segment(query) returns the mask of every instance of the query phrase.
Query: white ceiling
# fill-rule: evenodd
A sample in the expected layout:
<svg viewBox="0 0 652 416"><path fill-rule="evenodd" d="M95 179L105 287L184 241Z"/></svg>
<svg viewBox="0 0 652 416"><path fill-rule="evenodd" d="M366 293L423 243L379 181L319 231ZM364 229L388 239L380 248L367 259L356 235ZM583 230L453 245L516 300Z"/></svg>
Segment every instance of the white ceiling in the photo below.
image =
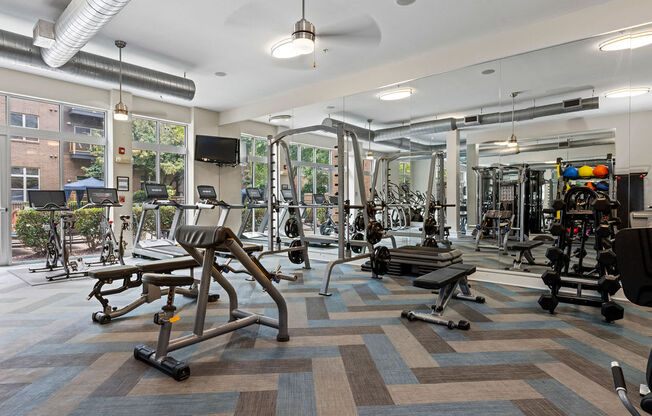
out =
<svg viewBox="0 0 652 416"><path fill-rule="evenodd" d="M571 98L600 96L600 109L549 117L557 119L620 113L652 109L652 93L630 99L609 99L604 97L604 93L614 89L632 86L652 86L652 46L619 52L602 52L597 48L600 42L615 35L611 34L557 46L403 83L401 86L412 87L415 92L410 99L391 102L380 101L377 96L380 89L338 99L287 110L293 117L288 126L297 127L320 123L327 115L361 126L367 126L367 119L373 119L372 129L391 127L418 121L511 110L511 91L519 92L515 105L516 109L548 104ZM445 135L439 134L428 138L431 143L442 143ZM485 69L493 69L495 73L488 75L481 74ZM651 27L638 27L636 31L651 30ZM261 116L257 121L266 122L268 116ZM507 117L504 124L508 124L512 121Z"/></svg>
<svg viewBox="0 0 652 416"><path fill-rule="evenodd" d="M306 17L315 24L317 32L331 28L345 26L347 21L362 19L377 22L381 35L379 42L359 48L346 41L318 40L317 68L312 70L312 58L281 62L268 56L271 44L289 34L293 24L300 16L300 0L198 0L182 2L175 0L134 0L83 49L89 52L115 57L114 38L129 42L124 54L125 61L180 75L185 73L197 83L197 94L192 103L177 101L172 102L217 110L229 109L298 87L302 87L422 53L428 50L451 45L498 31L505 27L518 27L607 2L610 0L418 0L411 6L401 7L393 0L307 0ZM37 18L56 19L70 1L66 0L1 0L0 27L28 36ZM429 112L446 107L456 108L464 103L444 101ZM227 77L219 78L212 75L217 71L227 72ZM391 120L405 119L405 115L399 112ZM320 51L328 47L327 54Z"/></svg>

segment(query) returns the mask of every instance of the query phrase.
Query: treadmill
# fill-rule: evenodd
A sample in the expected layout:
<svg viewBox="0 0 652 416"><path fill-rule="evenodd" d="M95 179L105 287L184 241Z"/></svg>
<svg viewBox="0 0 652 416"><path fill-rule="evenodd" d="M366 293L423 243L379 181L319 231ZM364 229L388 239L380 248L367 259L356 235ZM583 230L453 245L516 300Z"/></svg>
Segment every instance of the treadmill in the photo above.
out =
<svg viewBox="0 0 652 416"><path fill-rule="evenodd" d="M214 186L208 185L198 185L197 189L200 201L197 205L197 212L194 219L194 224L197 226L201 212L206 209L212 209L221 208L220 215L216 226L224 226L225 223L232 208L238 209L243 207L239 205L232 205L222 200L218 200Z"/></svg>
<svg viewBox="0 0 652 416"><path fill-rule="evenodd" d="M143 202L142 207L142 211L138 226L134 243L133 256L157 260L168 259L185 256L187 256L187 252L174 241L174 235L177 227L185 210L198 209L198 205L192 205L180 204L175 201L169 200L166 186L162 184L155 184L149 183L145 185L147 201ZM157 225L157 238L148 240L141 239L146 217L149 211L157 212L162 207L175 207L175 212L169 233L167 238L162 238L160 229Z"/></svg>
<svg viewBox="0 0 652 416"><path fill-rule="evenodd" d="M245 189L246 195L246 206L245 204L246 213L243 219L237 236L240 238L254 239L259 238L263 238L267 235L264 233L268 220L267 204L260 188L250 187ZM250 222L254 211L254 209L265 209L265 213L257 231L248 232L244 232L245 229Z"/></svg>

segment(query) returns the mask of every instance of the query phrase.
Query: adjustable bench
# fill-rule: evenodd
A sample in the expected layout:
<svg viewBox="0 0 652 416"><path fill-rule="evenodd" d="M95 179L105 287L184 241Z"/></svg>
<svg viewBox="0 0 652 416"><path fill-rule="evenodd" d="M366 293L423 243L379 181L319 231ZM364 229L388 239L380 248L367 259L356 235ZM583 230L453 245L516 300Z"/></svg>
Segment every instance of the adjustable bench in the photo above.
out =
<svg viewBox="0 0 652 416"><path fill-rule="evenodd" d="M152 302L159 299L167 294L167 289L162 290L149 284L143 284L142 276L146 273L169 274L177 270L190 269L192 274L193 268L200 266L195 259L189 256L146 262L135 265L116 265L89 271L89 277L97 279L92 291L87 298L95 297L102 305L102 311L94 312L92 316L93 321L104 324L133 310L143 304ZM131 288L143 286L141 294L136 300L121 308L111 306L106 296L121 293ZM185 296L194 298L198 297L196 284L191 283L189 288L177 289L177 293L181 293ZM118 287L102 290L105 285L109 285L118 280L122 280L122 284ZM210 301L217 301L219 295L210 295Z"/></svg>
<svg viewBox="0 0 652 416"><path fill-rule="evenodd" d="M476 271L475 266L466 264L455 264L444 268L433 271L417 278L413 282L413 286L438 291L438 297L435 305L432 306L432 312L428 314L412 311L402 311L401 316L408 319L409 321L420 320L431 323L446 326L450 329L457 329L468 330L471 324L465 320L461 320L457 323L442 317L443 313L451 298L463 300L468 300L479 303L485 303L485 298L478 296L473 296L466 277ZM462 292L457 292L458 286Z"/></svg>
<svg viewBox="0 0 652 416"><path fill-rule="evenodd" d="M515 250L520 252L518 258L513 261L513 268L520 269L524 257L528 262L528 264L532 265L536 265L535 259L531 251L532 249L543 245L544 241L542 240L527 240L529 241L517 242L509 242L507 248L510 250Z"/></svg>

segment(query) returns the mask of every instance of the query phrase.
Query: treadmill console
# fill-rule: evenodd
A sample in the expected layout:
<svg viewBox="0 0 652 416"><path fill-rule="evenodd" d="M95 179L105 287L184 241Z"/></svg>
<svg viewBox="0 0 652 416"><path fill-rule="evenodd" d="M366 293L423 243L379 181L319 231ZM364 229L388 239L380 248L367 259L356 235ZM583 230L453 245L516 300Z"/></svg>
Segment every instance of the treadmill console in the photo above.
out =
<svg viewBox="0 0 652 416"><path fill-rule="evenodd" d="M325 194L313 194L313 201L315 204L322 205L326 204L326 199L324 195Z"/></svg>
<svg viewBox="0 0 652 416"><path fill-rule="evenodd" d="M89 202L96 205L118 205L119 203L117 189L113 188L88 188L86 189Z"/></svg>
<svg viewBox="0 0 652 416"><path fill-rule="evenodd" d="M293 194L291 189L281 189L281 193L283 198L285 202L291 202L293 199Z"/></svg>
<svg viewBox="0 0 652 416"><path fill-rule="evenodd" d="M246 194L249 200L253 202L260 202L264 201L264 199L261 193L260 189L251 187L253 188L246 188Z"/></svg>
<svg viewBox="0 0 652 416"><path fill-rule="evenodd" d="M330 204L337 205L338 203L338 197L336 196L330 196L329 199Z"/></svg>
<svg viewBox="0 0 652 416"><path fill-rule="evenodd" d="M151 200L167 200L168 196L167 189L165 185L161 184L146 183L145 185L146 197Z"/></svg>
<svg viewBox="0 0 652 416"><path fill-rule="evenodd" d="M197 186L198 195L199 195L200 199L205 200L216 200L217 198L216 192L214 187L212 186L205 185L201 185Z"/></svg>
<svg viewBox="0 0 652 416"><path fill-rule="evenodd" d="M61 190L28 190L28 200L31 207L37 209L50 209L57 210L58 207L62 210L67 210L68 208L66 200L65 191Z"/></svg>

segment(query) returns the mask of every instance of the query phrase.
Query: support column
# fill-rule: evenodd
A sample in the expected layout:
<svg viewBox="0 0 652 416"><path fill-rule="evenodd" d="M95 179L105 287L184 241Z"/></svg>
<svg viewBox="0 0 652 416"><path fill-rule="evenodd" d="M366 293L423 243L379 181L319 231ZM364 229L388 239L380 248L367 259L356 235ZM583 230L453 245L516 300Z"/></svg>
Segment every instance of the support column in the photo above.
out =
<svg viewBox="0 0 652 416"><path fill-rule="evenodd" d="M477 204L476 202L478 197L477 192L477 176L473 168L479 166L479 144L467 144L466 149L466 166L467 184L466 188L467 194L467 233L470 234L476 224L477 214Z"/></svg>
<svg viewBox="0 0 652 416"><path fill-rule="evenodd" d="M132 149L133 137L131 111L127 121L117 121L113 119L113 109L119 101L119 91L112 89L110 97L110 108L108 112L106 123L109 127L106 153L108 161L106 172L107 176L106 181L107 187L117 187L116 176L129 177L129 191L118 191L118 197L123 206L111 209L114 231L118 239L121 227L120 215L127 215L132 217L132 222L129 228L133 227L132 198L136 186L133 182L133 156ZM125 255L130 255L133 247L133 231L124 231L123 237L127 244ZM122 100L130 110L132 107L132 95L123 91ZM119 152L122 147L124 153Z"/></svg>
<svg viewBox="0 0 652 416"><path fill-rule="evenodd" d="M460 181L459 177L460 167L460 139L459 130L454 130L446 133L446 203L455 204L455 206L446 208L447 225L451 225L450 233L451 237L457 237L460 226L460 209L459 205L460 197Z"/></svg>

